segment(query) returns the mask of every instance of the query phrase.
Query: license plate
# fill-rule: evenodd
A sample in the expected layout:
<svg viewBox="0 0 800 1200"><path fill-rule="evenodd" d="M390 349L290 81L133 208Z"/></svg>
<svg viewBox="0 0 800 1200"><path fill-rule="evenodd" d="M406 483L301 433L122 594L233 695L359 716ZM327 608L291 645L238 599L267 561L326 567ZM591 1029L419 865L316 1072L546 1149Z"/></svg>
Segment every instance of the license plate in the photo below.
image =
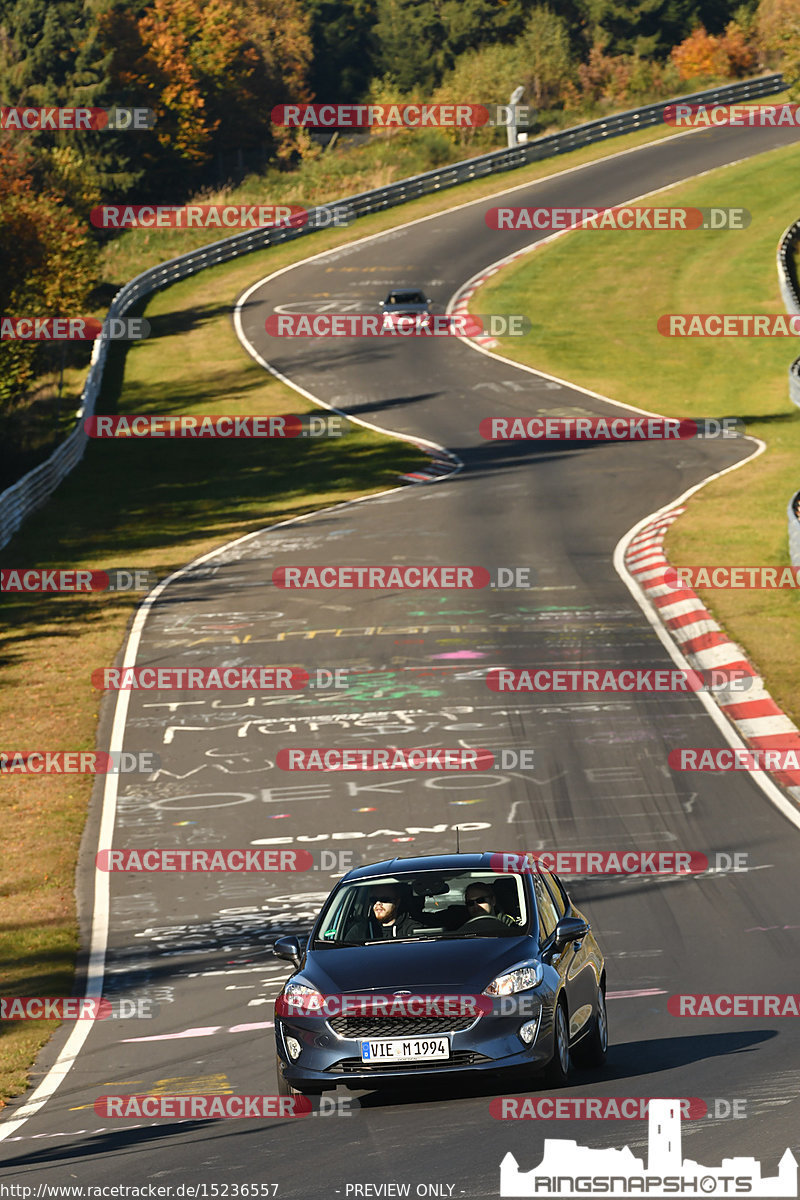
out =
<svg viewBox="0 0 800 1200"><path fill-rule="evenodd" d="M450 1045L448 1037L435 1037L437 1038L378 1039L361 1042L361 1061L369 1064L394 1061L441 1060L450 1058Z"/></svg>

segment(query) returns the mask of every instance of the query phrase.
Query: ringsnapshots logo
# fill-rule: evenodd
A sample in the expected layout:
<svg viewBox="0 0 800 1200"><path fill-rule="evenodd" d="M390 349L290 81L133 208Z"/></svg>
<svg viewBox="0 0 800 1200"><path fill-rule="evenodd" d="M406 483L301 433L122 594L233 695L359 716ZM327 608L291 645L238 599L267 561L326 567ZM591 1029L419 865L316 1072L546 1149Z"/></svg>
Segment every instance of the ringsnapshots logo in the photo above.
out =
<svg viewBox="0 0 800 1200"><path fill-rule="evenodd" d="M570 442L617 441L631 441L735 438L743 435L745 426L741 419L732 417L684 419L655 418L545 417L495 417L484 418L479 425L479 434L483 439L504 441L519 440Z"/></svg>
<svg viewBox="0 0 800 1200"><path fill-rule="evenodd" d="M532 330L531 321L523 314L433 314L426 312L385 312L381 313L273 313L265 320L265 330L271 337L311 338L334 337L349 338L446 337L469 338L478 337L523 336Z"/></svg>
<svg viewBox="0 0 800 1200"><path fill-rule="evenodd" d="M62 132L67 131L104 131L111 132L132 131L136 132L153 128L156 120L154 111L147 107L132 108L115 106L111 108L87 107L58 107L45 106L41 107L0 107L0 129L19 132L38 131Z"/></svg>
<svg viewBox="0 0 800 1200"><path fill-rule="evenodd" d="M38 569L8 568L0 570L0 593L47 593L60 594L69 593L150 591L158 581L154 571L140 568L109 568L104 570L72 569Z"/></svg>
<svg viewBox="0 0 800 1200"><path fill-rule="evenodd" d="M93 341L97 339L115 341L138 341L150 336L151 326L145 318L107 318L103 321L89 317L45 317L34 315L0 317L0 341L35 341L40 342L63 341Z"/></svg>
<svg viewBox="0 0 800 1200"><path fill-rule="evenodd" d="M529 230L552 231L579 228L590 230L658 230L743 229L748 227L752 219L749 211L743 208L653 207L618 206L614 207L555 208L521 207L492 207L485 212L485 224L492 230Z"/></svg>
<svg viewBox="0 0 800 1200"><path fill-rule="evenodd" d="M408 565L374 566L334 564L330 565L307 565L275 568L272 573L272 584L282 589L315 590L367 590L371 589L388 590L468 590L488 588L505 589L526 589L536 586L531 580L531 568L514 565L499 566L491 570L482 566L431 565Z"/></svg>
<svg viewBox="0 0 800 1200"><path fill-rule="evenodd" d="M308 414L244 416L222 415L147 415L95 416L83 419L86 435L93 438L130 439L194 439L198 440L260 439L339 437L350 431L350 423L342 416L331 414Z"/></svg>
<svg viewBox="0 0 800 1200"><path fill-rule="evenodd" d="M508 1151L500 1165L500 1197L572 1197L578 1195L673 1197L744 1195L764 1197L797 1197L797 1160L788 1148L781 1157L776 1177L763 1177L759 1160L742 1156L725 1159L720 1167L708 1167L683 1157L681 1136L682 1100L678 1098L662 1099L652 1098L648 1108L648 1145L647 1160L635 1157L629 1147L595 1149L578 1145L574 1140L545 1139L541 1162L530 1171L522 1172L514 1155Z"/></svg>
<svg viewBox="0 0 800 1200"><path fill-rule="evenodd" d="M110 774L150 774L160 769L161 761L159 755L151 751L93 751L6 750L0 752L0 775L85 774L95 775Z"/></svg>
<svg viewBox="0 0 800 1200"><path fill-rule="evenodd" d="M425 103L383 104L318 102L314 103L286 103L274 106L271 112L272 124L284 127L317 130L378 129L414 129L437 128L472 129L491 127L527 126L532 119L533 109L528 105L459 103L441 104Z"/></svg>
<svg viewBox="0 0 800 1200"><path fill-rule="evenodd" d="M742 692L749 690L756 678L751 669L733 667L699 670L672 668L558 669L536 669L488 668L486 675L487 688L496 693L523 693L546 694L557 692L582 693L667 693L671 694L704 691L714 692L719 691Z"/></svg>

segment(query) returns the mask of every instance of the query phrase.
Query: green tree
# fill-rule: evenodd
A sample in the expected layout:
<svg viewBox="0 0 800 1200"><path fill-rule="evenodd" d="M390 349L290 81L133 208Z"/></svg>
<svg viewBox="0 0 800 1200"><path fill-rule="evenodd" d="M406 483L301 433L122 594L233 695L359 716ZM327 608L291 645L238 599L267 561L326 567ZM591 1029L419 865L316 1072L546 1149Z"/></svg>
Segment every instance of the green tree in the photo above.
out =
<svg viewBox="0 0 800 1200"><path fill-rule="evenodd" d="M701 23L711 32L721 32L740 0L733 3L728 0L581 0L589 45L599 44L608 54L635 53L644 56L665 56L669 49L688 35L694 26Z"/></svg>
<svg viewBox="0 0 800 1200"><path fill-rule="evenodd" d="M519 82L525 87L525 102L541 109L553 107L563 96L565 85L574 75L574 66L570 48L570 39L566 22L548 7L538 5L528 16L522 36L514 46L521 58Z"/></svg>
<svg viewBox="0 0 800 1200"><path fill-rule="evenodd" d="M57 5L45 0L8 0L0 12L0 96L11 106L109 107L120 99L112 94L110 74L111 53L102 45L97 6L80 0L61 0ZM132 184L136 173L131 164L131 146L127 135L89 130L55 132L43 131L23 136L32 147L41 183L55 191L68 180L64 172L66 160L79 161L87 183L83 188L68 188L78 204L82 193L87 197L88 208L101 195Z"/></svg>
<svg viewBox="0 0 800 1200"><path fill-rule="evenodd" d="M317 99L324 102L351 102L362 98L370 80L379 70L373 59L375 40L373 32L378 13L378 0L306 0L306 8L310 22L310 36L313 49L308 85ZM287 92L287 99L295 99L294 94Z"/></svg>

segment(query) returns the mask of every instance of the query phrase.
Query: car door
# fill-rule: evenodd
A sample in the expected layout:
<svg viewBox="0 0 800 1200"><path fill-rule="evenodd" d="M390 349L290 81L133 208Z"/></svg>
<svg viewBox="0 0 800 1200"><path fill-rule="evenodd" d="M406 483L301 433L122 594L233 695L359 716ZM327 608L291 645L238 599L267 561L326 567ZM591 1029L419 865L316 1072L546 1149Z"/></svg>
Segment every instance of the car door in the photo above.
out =
<svg viewBox="0 0 800 1200"><path fill-rule="evenodd" d="M553 936L558 920L567 912L563 896L554 880L547 881L547 873L543 870L533 875L533 884L539 918L540 937L544 937L541 947L542 954L560 974L566 994L569 1016L569 1032L571 1041L585 1031L592 1016L596 986L591 954L587 952L586 939L569 943L558 949L554 946Z"/></svg>

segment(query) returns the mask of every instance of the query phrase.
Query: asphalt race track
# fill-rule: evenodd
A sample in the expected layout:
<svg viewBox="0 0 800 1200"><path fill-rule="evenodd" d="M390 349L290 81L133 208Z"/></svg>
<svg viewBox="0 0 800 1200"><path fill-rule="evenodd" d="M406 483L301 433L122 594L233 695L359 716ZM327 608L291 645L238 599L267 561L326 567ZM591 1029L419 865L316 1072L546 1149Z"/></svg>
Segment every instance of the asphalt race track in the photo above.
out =
<svg viewBox="0 0 800 1200"><path fill-rule="evenodd" d="M163 874L112 876L105 996L145 999L159 1008L153 1019L97 1021L56 1092L19 1125L23 1097L4 1112L0 1183L112 1184L210 1186L201 1195L235 1195L223 1185L277 1184L279 1200L391 1194L354 1185L410 1184L410 1195L494 1196L507 1150L525 1171L539 1162L545 1135L647 1154L645 1121L495 1121L489 1103L510 1089L499 1079L456 1086L431 1079L397 1093L337 1091L339 1113L296 1120L130 1121L98 1118L93 1101L106 1093L274 1093L273 1000L289 970L269 949L276 936L306 929L338 872L332 852L348 851L354 862L455 850L458 824L462 849L677 850L748 853L748 870L685 878L586 877L570 885L607 952L612 1050L600 1073L576 1072L564 1096L661 1096L746 1101L746 1120L708 1119L682 1124L686 1154L713 1167L728 1155L757 1156L770 1176L787 1146L797 1147L800 1035L791 1019L673 1018L666 1002L671 993L794 992L799 921L785 899L796 885L799 833L745 773L679 774L666 765L673 747L725 744L720 731L693 695L495 695L483 678L489 666L669 667L674 665L611 563L615 546L632 526L704 478L751 455L752 441L586 444L487 443L477 431L488 415L619 415L620 409L452 340L280 340L266 336L263 322L275 309L367 311L395 284L419 284L442 312L464 281L531 240L531 234L489 231L482 217L499 195L315 258L251 289L240 314L245 337L272 367L324 402L389 430L428 439L457 453L465 469L431 486L409 486L235 542L162 590L143 628L136 663L163 666L283 665L350 670L353 687L296 693L131 693L123 748L156 751L163 762L155 780L119 783L115 847L293 846L331 852L319 871L295 875ZM609 206L800 138L798 131L729 128L670 139L520 188L509 175L508 204ZM387 745L534 748L534 771L493 770L481 775L288 772L274 766L280 748ZM291 592L270 583L277 567L332 564L529 566L532 589ZM84 846L80 891L86 945L89 939L102 794L98 784ZM39 1085L70 1035L65 1024L37 1063L32 1082ZM102 719L109 734L115 696L108 694Z"/></svg>

